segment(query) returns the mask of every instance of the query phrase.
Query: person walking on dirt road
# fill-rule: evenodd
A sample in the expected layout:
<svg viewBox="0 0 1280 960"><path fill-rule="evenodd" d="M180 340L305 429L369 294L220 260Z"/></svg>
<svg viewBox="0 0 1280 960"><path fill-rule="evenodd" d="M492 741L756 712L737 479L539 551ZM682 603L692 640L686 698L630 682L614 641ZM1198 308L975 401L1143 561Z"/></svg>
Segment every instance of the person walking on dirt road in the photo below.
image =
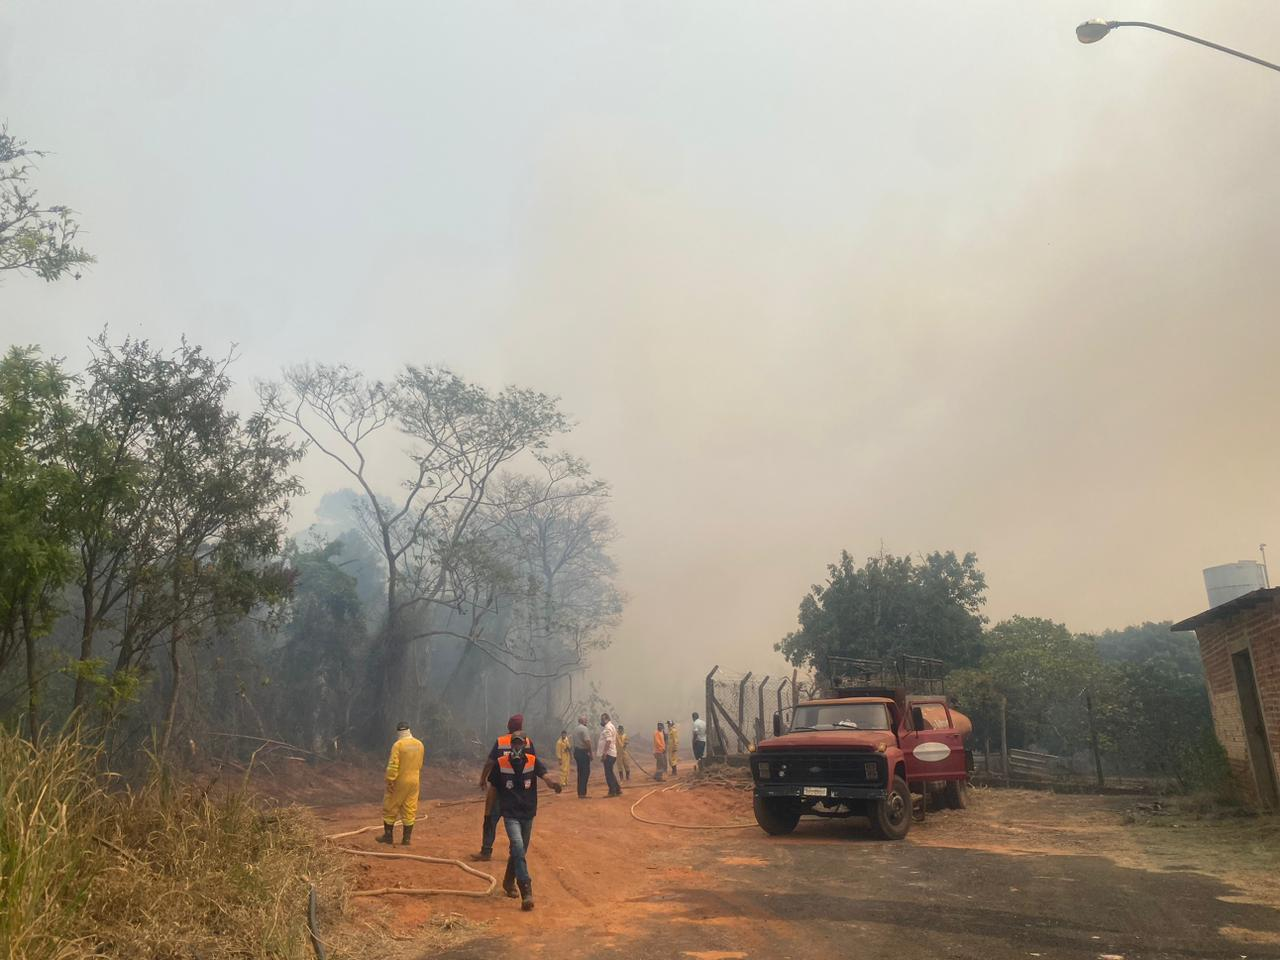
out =
<svg viewBox="0 0 1280 960"><path fill-rule="evenodd" d="M621 796L622 790L614 771L618 756L617 730L608 713L603 713L600 718L601 730L597 751L602 761L609 797L616 797Z"/></svg>
<svg viewBox="0 0 1280 960"><path fill-rule="evenodd" d="M706 751L707 735L706 721L700 718L698 712L692 712L692 718L693 754L697 768L701 770L701 763Z"/></svg>
<svg viewBox="0 0 1280 960"><path fill-rule="evenodd" d="M518 733L523 734L524 719L520 713L510 717L507 724L507 733L496 740L480 776L480 787L485 793L482 829L482 845L479 854L471 855L474 861L489 861L492 857L492 850L495 842L497 825L501 817L496 790L490 782L490 777L496 762L495 755L510 751L513 736ZM532 743L526 739L526 744L532 749Z"/></svg>
<svg viewBox="0 0 1280 960"><path fill-rule="evenodd" d="M508 897L516 898L518 886L522 910L534 909L532 884L527 861L533 823L537 810L537 780L541 779L558 794L562 790L561 785L548 779L546 768L520 732L512 735L508 751L491 753L490 758L494 763L490 779L498 795L501 814L509 842L509 856L502 888Z"/></svg>
<svg viewBox="0 0 1280 960"><path fill-rule="evenodd" d="M655 770L654 779L659 781L663 780L667 761L667 751L663 723L659 720L653 739L653 752L655 763Z"/></svg>
<svg viewBox="0 0 1280 960"><path fill-rule="evenodd" d="M562 787L567 786L569 769L571 764L571 745L567 730L562 730L559 738L556 743L556 753L559 769L559 781Z"/></svg>
<svg viewBox="0 0 1280 960"><path fill-rule="evenodd" d="M408 723L402 722L397 725L397 738L392 747L385 773L386 786L383 815L384 835L376 838L378 843L390 844L394 842L394 825L398 818L403 824L401 845L409 845L415 822L420 784L420 774L424 756L424 746L421 741L413 737Z"/></svg>
<svg viewBox="0 0 1280 960"><path fill-rule="evenodd" d="M629 738L623 725L618 725L618 768L620 772L620 780L625 781L629 781L631 772L631 761L628 751L628 742Z"/></svg>
<svg viewBox="0 0 1280 960"><path fill-rule="evenodd" d="M584 714L578 718L578 724L575 728L572 740L574 759L577 769L577 794L579 798L586 798L591 765L593 748L590 733L587 726L587 718Z"/></svg>

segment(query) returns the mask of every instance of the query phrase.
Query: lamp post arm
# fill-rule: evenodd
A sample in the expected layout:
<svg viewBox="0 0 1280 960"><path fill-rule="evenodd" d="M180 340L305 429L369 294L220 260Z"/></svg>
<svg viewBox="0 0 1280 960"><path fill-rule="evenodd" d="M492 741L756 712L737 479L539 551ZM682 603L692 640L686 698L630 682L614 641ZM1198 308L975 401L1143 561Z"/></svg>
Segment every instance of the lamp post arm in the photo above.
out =
<svg viewBox="0 0 1280 960"><path fill-rule="evenodd" d="M1112 21L1107 24L1112 28L1119 27L1143 27L1167 34L1211 48L1280 72L1280 65L1204 39L1153 23L1138 21Z"/></svg>

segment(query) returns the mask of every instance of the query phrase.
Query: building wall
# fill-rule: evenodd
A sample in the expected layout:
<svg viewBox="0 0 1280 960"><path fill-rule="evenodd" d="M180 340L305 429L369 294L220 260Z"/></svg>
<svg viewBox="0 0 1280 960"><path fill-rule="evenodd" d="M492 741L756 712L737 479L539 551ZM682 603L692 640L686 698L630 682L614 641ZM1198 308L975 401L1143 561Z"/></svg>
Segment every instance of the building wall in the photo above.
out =
<svg viewBox="0 0 1280 960"><path fill-rule="evenodd" d="M1205 669L1216 733L1224 747L1233 771L1248 792L1256 797L1256 784L1250 759L1231 654L1246 648L1250 651L1274 769L1280 772L1280 604L1272 600L1223 622L1204 625L1196 630Z"/></svg>

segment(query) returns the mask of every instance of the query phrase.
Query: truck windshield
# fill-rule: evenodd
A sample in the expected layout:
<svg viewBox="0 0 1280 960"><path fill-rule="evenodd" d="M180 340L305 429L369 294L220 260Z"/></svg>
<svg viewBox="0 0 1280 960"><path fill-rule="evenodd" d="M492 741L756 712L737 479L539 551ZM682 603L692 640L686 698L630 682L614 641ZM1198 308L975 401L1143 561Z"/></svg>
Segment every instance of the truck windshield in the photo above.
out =
<svg viewBox="0 0 1280 960"><path fill-rule="evenodd" d="M889 714L885 704L879 703L850 703L846 704L800 705L795 711L792 729L824 730L829 729L891 730Z"/></svg>

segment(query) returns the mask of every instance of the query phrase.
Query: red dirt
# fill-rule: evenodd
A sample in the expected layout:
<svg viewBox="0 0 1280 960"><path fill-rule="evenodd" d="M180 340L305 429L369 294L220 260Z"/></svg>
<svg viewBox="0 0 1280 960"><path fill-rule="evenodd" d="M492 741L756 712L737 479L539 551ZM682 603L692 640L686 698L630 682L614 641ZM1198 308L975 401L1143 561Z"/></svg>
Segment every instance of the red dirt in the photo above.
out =
<svg viewBox="0 0 1280 960"><path fill-rule="evenodd" d="M720 831L682 830L641 824L630 816L631 805L653 789L671 785L633 780L622 798L606 798L604 783L592 781L590 798L580 799L569 790L558 796L542 787L530 855L539 923L562 930L579 929L602 938L635 931L637 922L663 914L662 890L674 882L688 882L695 873L679 863L682 851ZM481 808L475 770L453 771L424 770L424 796L473 799L478 802L423 801L411 848L376 844L377 830L339 841L342 845L374 852L405 852L467 861L480 845ZM353 924L369 922L427 942L433 938L432 920L455 914L473 932L489 924L507 922L520 915L519 904L497 894L488 898L394 895L351 899ZM751 821L750 794L740 786L710 784L693 791L679 788L652 794L639 809L649 817L694 825ZM451 866L352 856L353 888L420 887L483 890L486 883ZM379 824L382 811L377 801L314 806L326 835ZM505 865L506 839L500 827L493 861L471 865L500 879ZM376 795L381 787L375 771L363 773L365 796ZM342 778L326 777L345 797L353 784ZM322 794L324 785L312 785L307 794Z"/></svg>

